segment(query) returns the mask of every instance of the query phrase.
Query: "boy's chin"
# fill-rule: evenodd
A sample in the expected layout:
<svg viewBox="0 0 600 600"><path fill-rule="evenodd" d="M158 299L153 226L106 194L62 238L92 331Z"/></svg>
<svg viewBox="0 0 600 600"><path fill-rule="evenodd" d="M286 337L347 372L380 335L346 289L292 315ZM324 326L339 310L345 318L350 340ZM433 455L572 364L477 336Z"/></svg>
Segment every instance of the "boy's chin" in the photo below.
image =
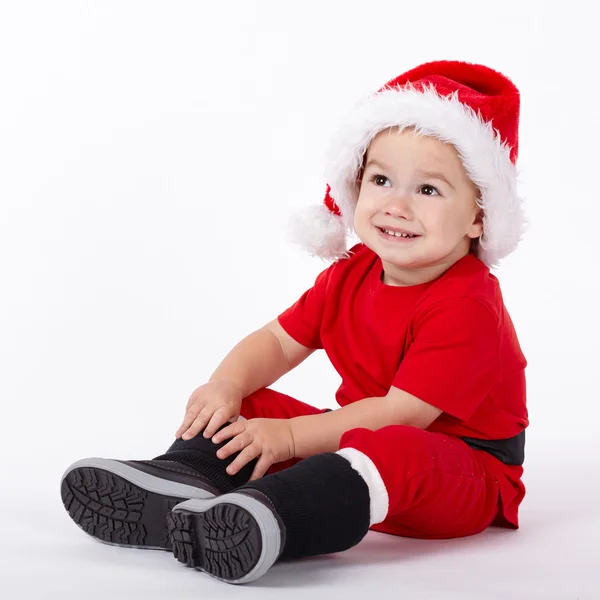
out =
<svg viewBox="0 0 600 600"><path fill-rule="evenodd" d="M393 242L389 243L380 239L376 233L372 235L362 235L357 232L357 236L361 243L367 247L373 252L378 255L381 260L397 268L425 268L430 264L434 264L435 260L427 260L430 258L424 252L423 246L416 252L410 247L411 243L404 245L400 242L397 248L393 247ZM417 240L414 244L422 244L424 240Z"/></svg>

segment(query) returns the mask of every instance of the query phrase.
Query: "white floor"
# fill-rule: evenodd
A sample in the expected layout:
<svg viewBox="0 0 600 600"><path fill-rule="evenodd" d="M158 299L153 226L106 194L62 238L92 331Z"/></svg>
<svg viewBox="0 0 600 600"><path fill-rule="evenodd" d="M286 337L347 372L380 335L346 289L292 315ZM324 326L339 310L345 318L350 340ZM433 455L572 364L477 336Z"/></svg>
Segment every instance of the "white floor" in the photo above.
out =
<svg viewBox="0 0 600 600"><path fill-rule="evenodd" d="M521 529L517 532L493 529L471 538L446 541L409 540L372 532L356 547L343 553L277 565L258 582L245 586L230 586L177 563L169 553L118 548L99 543L74 526L61 505L58 484L64 465L48 466L51 461L43 460L36 470L31 460L21 458L8 472L9 484L1 489L2 541L0 548L0 594L3 598L62 599L178 598L259 598L356 597L393 593L396 598L460 600L502 599L591 600L600 599L600 487L598 480L600 457L573 448L532 453L527 470L528 495L521 512Z"/></svg>

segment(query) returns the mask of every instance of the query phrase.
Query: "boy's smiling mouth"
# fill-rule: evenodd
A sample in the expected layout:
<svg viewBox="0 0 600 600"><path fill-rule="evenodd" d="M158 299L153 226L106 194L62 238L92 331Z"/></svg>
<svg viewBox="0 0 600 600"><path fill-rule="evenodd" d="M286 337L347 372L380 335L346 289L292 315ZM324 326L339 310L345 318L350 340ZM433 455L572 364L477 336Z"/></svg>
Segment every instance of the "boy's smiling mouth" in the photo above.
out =
<svg viewBox="0 0 600 600"><path fill-rule="evenodd" d="M415 234L402 229L394 228L387 228L376 226L376 228L384 239L393 240L401 240L406 241L421 237L419 234Z"/></svg>

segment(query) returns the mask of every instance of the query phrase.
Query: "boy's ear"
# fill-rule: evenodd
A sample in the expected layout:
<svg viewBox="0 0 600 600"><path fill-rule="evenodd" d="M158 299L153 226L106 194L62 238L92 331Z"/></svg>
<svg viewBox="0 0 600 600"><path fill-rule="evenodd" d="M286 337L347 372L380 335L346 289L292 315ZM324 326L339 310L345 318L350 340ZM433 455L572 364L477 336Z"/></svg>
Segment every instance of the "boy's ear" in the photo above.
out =
<svg viewBox="0 0 600 600"><path fill-rule="evenodd" d="M478 211L474 218L470 228L469 237L473 238L477 238L483 236L483 209L478 209Z"/></svg>

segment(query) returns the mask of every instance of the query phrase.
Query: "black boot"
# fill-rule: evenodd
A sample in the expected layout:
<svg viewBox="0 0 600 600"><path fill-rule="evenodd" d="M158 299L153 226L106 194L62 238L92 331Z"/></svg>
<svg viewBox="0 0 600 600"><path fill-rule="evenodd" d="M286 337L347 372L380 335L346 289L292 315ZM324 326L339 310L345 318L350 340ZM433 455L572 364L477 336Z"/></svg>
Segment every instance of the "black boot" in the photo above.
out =
<svg viewBox="0 0 600 600"><path fill-rule="evenodd" d="M190 440L177 439L166 453L151 460L118 460L102 458L88 458L76 462L67 469L61 480L61 494L64 506L75 523L87 533L103 542L123 546L169 550L170 546L166 522L167 515L175 505L190 498L207 499L232 490L248 481L256 462L252 461L234 476L227 475L226 468L235 458L237 454L222 460L216 457L216 451L230 440L217 444L199 434Z"/></svg>
<svg viewBox="0 0 600 600"><path fill-rule="evenodd" d="M242 486L235 491L210 500L193 499L177 505L167 519L174 556L181 562L199 569L223 581L239 584L252 581L262 576L279 559L289 559L342 551L359 543L368 531L370 523L370 500L367 484L347 460L338 454L324 453L306 459L287 469Z"/></svg>

